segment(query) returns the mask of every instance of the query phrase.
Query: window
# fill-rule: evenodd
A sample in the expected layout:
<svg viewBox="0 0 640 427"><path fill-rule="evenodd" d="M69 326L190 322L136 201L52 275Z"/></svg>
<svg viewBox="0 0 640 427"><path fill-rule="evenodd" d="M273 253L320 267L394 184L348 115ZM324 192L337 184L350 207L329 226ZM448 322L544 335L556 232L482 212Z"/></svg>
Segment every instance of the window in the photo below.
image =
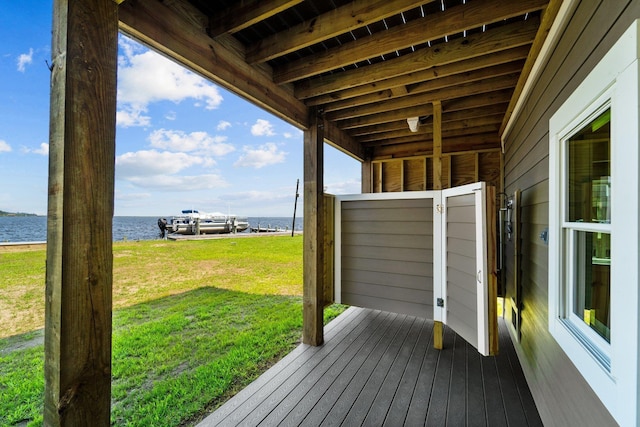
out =
<svg viewBox="0 0 640 427"><path fill-rule="evenodd" d="M602 402L620 425L640 425L640 407L622 402L638 402L640 386L640 172L640 85L639 46L640 21L636 21L624 34L555 112L549 122L549 245L548 316L549 332Z"/></svg>
<svg viewBox="0 0 640 427"><path fill-rule="evenodd" d="M609 369L610 318L611 262L611 206L610 202L611 188L610 150L611 138L611 109L608 102L599 108L574 130L561 139L561 157L565 160L561 166L563 184L561 188L561 199L565 201L562 214L561 243L565 257L560 266L564 284L561 288L564 303L560 311L578 338L591 345L591 350L604 366Z"/></svg>

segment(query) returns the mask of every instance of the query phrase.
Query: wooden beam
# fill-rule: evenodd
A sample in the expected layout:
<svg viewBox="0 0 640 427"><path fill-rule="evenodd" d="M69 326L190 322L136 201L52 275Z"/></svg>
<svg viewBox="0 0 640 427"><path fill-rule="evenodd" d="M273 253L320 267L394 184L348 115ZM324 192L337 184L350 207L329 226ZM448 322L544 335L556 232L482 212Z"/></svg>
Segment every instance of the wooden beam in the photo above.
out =
<svg viewBox="0 0 640 427"><path fill-rule="evenodd" d="M443 104L443 111L448 112L459 111L469 109L493 105L499 103L509 102L513 91L512 89L504 89L495 92L482 94L444 101Z"/></svg>
<svg viewBox="0 0 640 427"><path fill-rule="evenodd" d="M118 5L111 0L55 0L54 4L50 117L49 166L45 318L45 363L44 426L110 426L112 311L112 226L114 195Z"/></svg>
<svg viewBox="0 0 640 427"><path fill-rule="evenodd" d="M474 0L473 2L449 8L443 12L427 15L423 17L358 40L338 46L329 50L288 63L276 68L273 79L279 83L286 83L309 77L363 61L389 53L443 38L446 36L481 27L486 24L498 22L541 9L545 6L548 0L523 0L515 2L506 2L502 0Z"/></svg>
<svg viewBox="0 0 640 427"><path fill-rule="evenodd" d="M246 58L249 63L264 62L304 48L331 38L382 20L388 17L433 1L429 0L356 0L352 2L294 26L289 29L265 38L249 47Z"/></svg>
<svg viewBox="0 0 640 427"><path fill-rule="evenodd" d="M336 126L335 122L325 122L324 135L325 141L337 149L350 156L360 161L364 160L365 154L363 146L344 131Z"/></svg>
<svg viewBox="0 0 640 427"><path fill-rule="evenodd" d="M379 102L328 112L326 118L331 121L338 120L343 120L385 112L396 110L403 109L417 105L422 105L438 100L446 100L471 96L486 93L494 92L500 90L514 87L518 79L518 74L514 73L508 75L489 78L479 81L467 83L435 90L430 92L397 98L392 98L383 102Z"/></svg>
<svg viewBox="0 0 640 427"><path fill-rule="evenodd" d="M329 112L376 103L390 99L398 99L407 96L430 92L447 88L458 87L461 85L484 81L493 78L512 75L521 71L523 65L523 61L515 61L498 65L452 75L423 82L416 83L406 88L404 93L394 93L392 89L389 93L381 91L360 96L327 103L322 107L325 112Z"/></svg>
<svg viewBox="0 0 640 427"><path fill-rule="evenodd" d="M304 224L303 279L303 343L319 347L323 342L323 314L324 244L324 218L322 213L323 195L323 164L324 120L315 109L311 109L309 120L310 126L304 133L304 209L303 220Z"/></svg>
<svg viewBox="0 0 640 427"><path fill-rule="evenodd" d="M547 36L550 31L554 21L562 4L562 0L550 0L542 15L542 19L535 38L519 79L509 106L505 115L500 131L502 135L519 99L536 60L541 51Z"/></svg>
<svg viewBox="0 0 640 427"><path fill-rule="evenodd" d="M231 34L240 31L277 14L302 2L303 0L249 0L242 1L213 16L209 17L209 27L208 34L213 38L225 33Z"/></svg>
<svg viewBox="0 0 640 427"><path fill-rule="evenodd" d="M488 150L495 151L500 150L500 141L496 131L488 134L477 134L459 137L443 138L442 145L442 156L444 160L446 155L457 154L461 152L484 151ZM370 148L372 153L372 159L408 157L420 155L428 155L432 156L434 153L432 139L423 139L425 140L392 145L375 146Z"/></svg>
<svg viewBox="0 0 640 427"><path fill-rule="evenodd" d="M343 130L384 123L392 122L400 120L406 120L407 117L422 116L427 116L432 114L432 106L429 102L428 104L412 106L410 107L389 112L382 112L365 116L348 119L338 123L338 126Z"/></svg>
<svg viewBox="0 0 640 427"><path fill-rule="evenodd" d="M366 127L354 129L353 137L358 139L359 142L366 147L371 142L379 141L386 139L376 137L377 133L392 132L402 130L407 126L406 121L399 121ZM418 134L423 134L427 135L432 133L432 128L428 128L425 126L432 126L431 123L425 123L425 125L420 126ZM488 125L478 132L474 132L472 133L498 132L499 128L493 125ZM445 137L449 134L459 136L460 134L458 129L445 129L443 132L443 137ZM443 113L443 123L447 122L446 118L450 115ZM465 128L465 133L467 133L467 128ZM460 120L465 120L469 118L465 118ZM371 131L366 131L367 129L371 129ZM473 131L473 129L468 129L469 131Z"/></svg>
<svg viewBox="0 0 640 427"><path fill-rule="evenodd" d="M393 91L402 88L399 92L408 92L407 86L420 82L425 82L471 71L525 59L529 51L529 44L497 52L491 54L462 60L442 65L436 65L423 71L410 72L396 77L337 91L332 91L315 86L313 82L320 83L325 78L319 78L296 83L294 90L295 96L300 99L306 98L304 103L309 106L326 104L338 100L346 99L377 92L388 89Z"/></svg>
<svg viewBox="0 0 640 427"><path fill-rule="evenodd" d="M244 60L244 47L231 36L222 36L215 39L209 38L206 33L206 17L199 15L187 2L175 0L171 5L188 11L192 16L183 16L177 13L165 3L154 0L125 1L119 8L120 29L125 33L173 59L197 73L217 83L249 101L301 129L306 129L308 125L307 107L301 102L294 98L290 87L274 85L269 67L250 67Z"/></svg>
<svg viewBox="0 0 640 427"><path fill-rule="evenodd" d="M447 43L440 43L429 48L419 49L412 53L377 63L373 66L358 68L312 79L309 83L310 87L307 93L325 93L339 91L366 85L375 85L379 82L405 75L433 69L433 67L441 67L448 64L494 54L524 46L528 47L534 39L537 29L538 21L535 17L523 22L517 22L480 33L470 34L466 38L452 40ZM305 83L297 83L296 88L296 95L300 96Z"/></svg>
<svg viewBox="0 0 640 427"><path fill-rule="evenodd" d="M442 118L443 128L449 130L447 123L454 122L459 122L467 120L480 118L488 116L503 115L506 108L507 104L496 104L491 106L459 111L450 113L443 113ZM405 121L404 125L398 130L395 129L384 132L366 134L359 137L358 140L362 145L374 141L385 140L412 135L416 134L410 131ZM417 134L431 134L433 133L433 123L426 123L419 126ZM391 124L401 123L401 122L395 122ZM455 129L455 125L450 128Z"/></svg>
<svg viewBox="0 0 640 427"><path fill-rule="evenodd" d="M394 121L386 123L377 124L361 127L355 128L349 131L349 134L353 137L358 139L358 141L363 141L359 137L371 135L379 133L391 132L395 131L404 130L408 128L406 118Z"/></svg>

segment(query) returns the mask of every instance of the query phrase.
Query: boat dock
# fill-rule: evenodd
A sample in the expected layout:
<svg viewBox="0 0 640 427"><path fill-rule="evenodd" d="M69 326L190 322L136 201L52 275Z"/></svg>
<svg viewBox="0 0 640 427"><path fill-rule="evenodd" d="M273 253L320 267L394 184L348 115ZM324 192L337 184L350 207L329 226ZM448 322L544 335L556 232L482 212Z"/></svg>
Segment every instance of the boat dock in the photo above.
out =
<svg viewBox="0 0 640 427"><path fill-rule="evenodd" d="M201 240L226 239L233 238L244 238L268 236L291 236L291 230L283 230L285 231L266 232L256 233L252 232L250 233L246 232L233 234L234 233L218 234L206 234L194 235L170 234L165 237L169 240L178 241ZM302 231L296 231L294 235L302 235Z"/></svg>

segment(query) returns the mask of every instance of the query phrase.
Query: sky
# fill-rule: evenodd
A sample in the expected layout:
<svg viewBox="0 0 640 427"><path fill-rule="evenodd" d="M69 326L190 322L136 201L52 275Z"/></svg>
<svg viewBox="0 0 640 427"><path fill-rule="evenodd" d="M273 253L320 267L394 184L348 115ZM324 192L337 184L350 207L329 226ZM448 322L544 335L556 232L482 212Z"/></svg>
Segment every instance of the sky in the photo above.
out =
<svg viewBox="0 0 640 427"><path fill-rule="evenodd" d="M172 216L184 209L198 209L205 212L221 212L253 217L291 216L294 209L296 181L300 180L297 216L301 216L303 176L303 132L234 94L204 79L125 36L119 35L115 192L114 215L119 216ZM24 0L4 5L0 18L0 210L45 215L47 210L50 57L51 51L52 1ZM334 194L360 193L360 166L359 162L325 144L325 191Z"/></svg>

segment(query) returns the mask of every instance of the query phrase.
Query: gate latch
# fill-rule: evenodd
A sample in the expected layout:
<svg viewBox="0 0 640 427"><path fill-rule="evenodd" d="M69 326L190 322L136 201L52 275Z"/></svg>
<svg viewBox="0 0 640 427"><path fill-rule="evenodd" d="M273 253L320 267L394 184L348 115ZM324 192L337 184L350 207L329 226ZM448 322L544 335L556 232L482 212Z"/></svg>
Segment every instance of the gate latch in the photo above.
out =
<svg viewBox="0 0 640 427"><path fill-rule="evenodd" d="M444 299L442 298L437 298L437 306L440 307L444 307Z"/></svg>

